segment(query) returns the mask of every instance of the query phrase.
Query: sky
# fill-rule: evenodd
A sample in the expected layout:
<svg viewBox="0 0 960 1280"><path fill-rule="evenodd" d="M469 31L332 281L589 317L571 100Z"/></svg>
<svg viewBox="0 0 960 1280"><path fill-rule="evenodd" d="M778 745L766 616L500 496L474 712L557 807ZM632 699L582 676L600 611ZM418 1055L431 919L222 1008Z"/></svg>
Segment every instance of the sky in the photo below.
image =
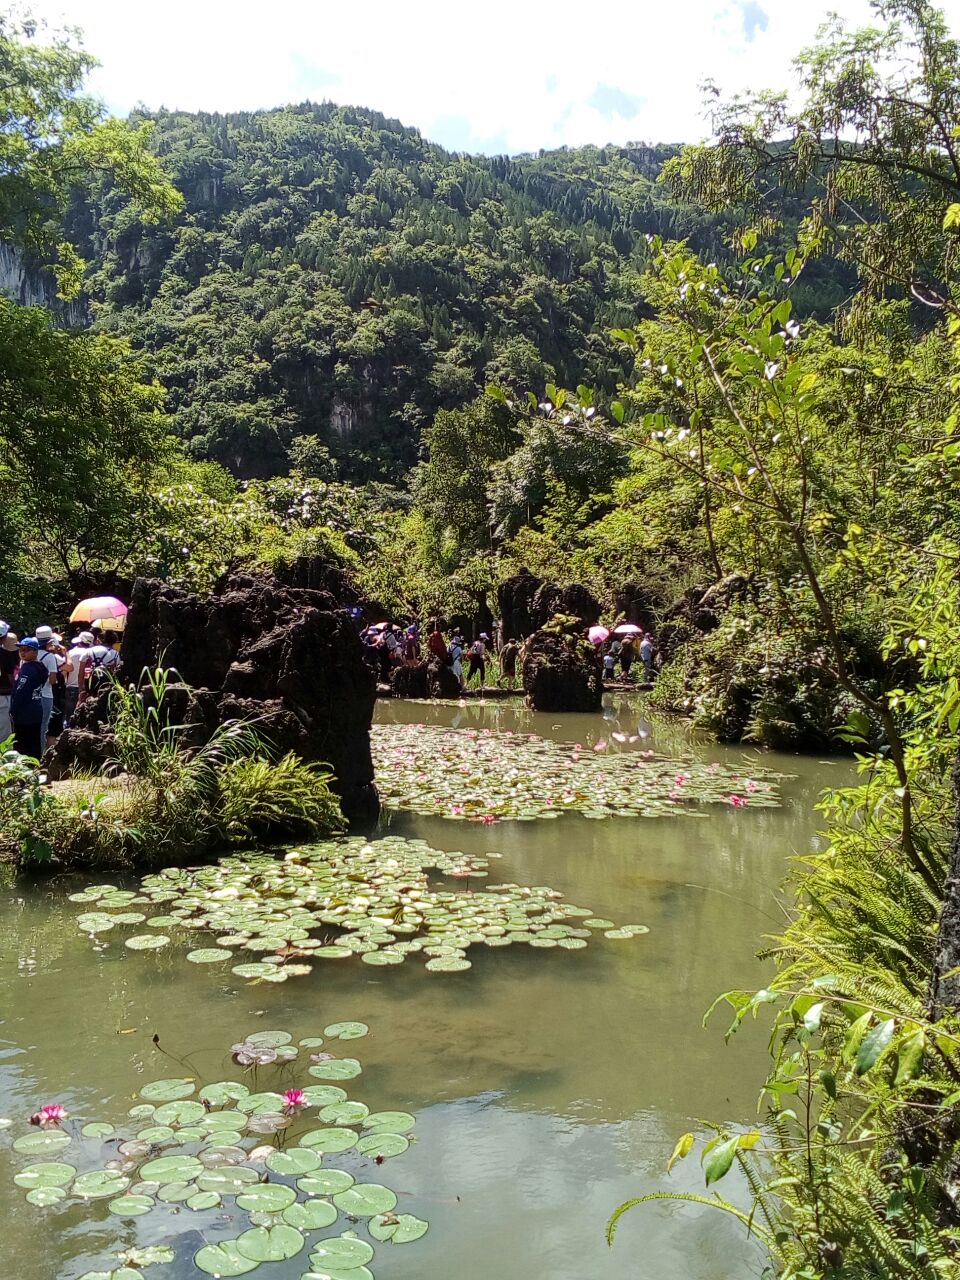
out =
<svg viewBox="0 0 960 1280"><path fill-rule="evenodd" d="M632 0L593 5L580 0L487 0L475 5L436 0L174 0L148 4L127 0L30 0L34 16L83 28L87 48L101 61L89 87L118 115L135 107L220 111L266 108L307 99L370 107L419 129L429 139L457 151L512 154L563 145L695 141L707 135L700 85L709 78L727 95L743 89L784 88L791 84L790 63L798 48L811 42L828 9L837 10L852 27L870 18L867 0L807 0L802 4L763 0ZM952 31L960 31L960 0L944 0Z"/></svg>

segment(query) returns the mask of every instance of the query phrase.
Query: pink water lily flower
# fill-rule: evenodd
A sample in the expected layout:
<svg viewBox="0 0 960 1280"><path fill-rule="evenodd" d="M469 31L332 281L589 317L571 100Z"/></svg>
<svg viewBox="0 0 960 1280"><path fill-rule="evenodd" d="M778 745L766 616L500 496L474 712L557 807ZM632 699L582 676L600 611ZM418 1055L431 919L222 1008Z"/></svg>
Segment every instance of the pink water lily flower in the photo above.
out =
<svg viewBox="0 0 960 1280"><path fill-rule="evenodd" d="M30 1117L30 1123L37 1126L58 1125L67 1118L69 1113L65 1107L60 1104L46 1104Z"/></svg>
<svg viewBox="0 0 960 1280"><path fill-rule="evenodd" d="M307 1101L305 1093L302 1089L296 1088L286 1090L282 1097L285 1111L292 1111L303 1107L307 1105Z"/></svg>
<svg viewBox="0 0 960 1280"><path fill-rule="evenodd" d="M496 817L491 814L487 814L482 817L483 824L488 825L492 824L496 821Z"/></svg>
<svg viewBox="0 0 960 1280"><path fill-rule="evenodd" d="M676 775L674 780L676 785L681 786L685 783L686 779L685 775L681 773Z"/></svg>
<svg viewBox="0 0 960 1280"><path fill-rule="evenodd" d="M745 783L745 787L748 792L753 793L759 790L759 784L755 781L749 778Z"/></svg>
<svg viewBox="0 0 960 1280"><path fill-rule="evenodd" d="M730 804L734 807L744 807L747 803L746 798L732 793L728 798Z"/></svg>

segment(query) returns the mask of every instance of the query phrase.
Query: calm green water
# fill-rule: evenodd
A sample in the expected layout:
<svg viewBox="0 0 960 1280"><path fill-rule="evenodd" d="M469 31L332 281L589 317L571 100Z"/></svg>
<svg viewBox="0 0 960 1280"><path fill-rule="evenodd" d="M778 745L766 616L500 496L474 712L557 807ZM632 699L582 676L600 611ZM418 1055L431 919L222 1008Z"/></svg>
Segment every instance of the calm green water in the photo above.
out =
<svg viewBox="0 0 960 1280"><path fill-rule="evenodd" d="M572 900L616 921L646 923L651 933L625 942L596 938L585 951L471 948L472 970L450 975L427 973L416 958L399 967L372 969L358 961L318 964L311 975L277 986L245 984L220 966L191 965L182 960L189 943L158 953L133 953L105 935L99 951L75 928L76 907L64 898L83 884L75 878L0 894L0 1114L21 1120L43 1102L60 1101L82 1119L120 1120L143 1081L183 1072L153 1048L152 1035L208 1078L220 1078L226 1046L259 1026L315 1036L333 1019L362 1019L372 1032L355 1046L365 1071L350 1092L374 1109L401 1108L417 1112L416 1144L376 1173L401 1196L399 1209L430 1219L429 1234L413 1245L377 1249L376 1280L621 1280L731 1280L761 1273L762 1258L723 1216L680 1206L649 1206L625 1216L613 1250L604 1243L604 1223L620 1200L658 1188L703 1190L695 1162L666 1178L663 1169L677 1136L703 1119L750 1121L764 1068L763 1034L754 1028L724 1047L721 1021L702 1031L701 1014L719 990L763 984L763 967L753 958L760 939L779 919L776 891L789 855L809 849L816 836L812 803L820 789L850 777L847 764L767 756L763 763L792 773L781 810L711 809L704 819L590 821L571 814L554 821L483 826L399 814L389 828L442 848L502 852L490 878L554 886ZM35 1209L12 1184L9 1139L0 1139L0 1277L72 1280L122 1247L162 1241L177 1245L178 1263L145 1272L150 1280L186 1280L199 1275L189 1260L201 1242L196 1215L175 1206L126 1224L97 1208ZM601 717L533 715L512 704L458 707L381 703L379 719L525 730L586 745L615 730L637 734L639 702L622 698ZM685 741L682 728L643 725L652 735L631 749L678 750ZM265 1280L292 1280L307 1268L306 1255L258 1270ZM700 747L706 759L740 759L744 752Z"/></svg>

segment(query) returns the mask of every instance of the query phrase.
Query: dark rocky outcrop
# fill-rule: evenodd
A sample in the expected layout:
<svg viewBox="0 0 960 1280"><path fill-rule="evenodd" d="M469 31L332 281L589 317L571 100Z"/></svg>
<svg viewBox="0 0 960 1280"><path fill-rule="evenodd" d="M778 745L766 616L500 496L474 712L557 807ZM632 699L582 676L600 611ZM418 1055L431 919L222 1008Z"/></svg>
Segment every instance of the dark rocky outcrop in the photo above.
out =
<svg viewBox="0 0 960 1280"><path fill-rule="evenodd" d="M543 583L526 568L521 568L517 574L501 583L497 589L497 600L503 635L505 639L513 638L521 640L531 634L540 624L533 612L533 600Z"/></svg>
<svg viewBox="0 0 960 1280"><path fill-rule="evenodd" d="M655 633L657 629L657 621L663 601L658 592L643 583L633 581L623 584L614 594L614 610L616 617L625 622L640 626L646 631Z"/></svg>
<svg viewBox="0 0 960 1280"><path fill-rule="evenodd" d="M559 615L577 618L585 628L599 623L601 605L587 588L577 583L562 586L552 583L543 583L538 589L534 597L532 611L537 626L542 627L552 616Z"/></svg>
<svg viewBox="0 0 960 1280"><path fill-rule="evenodd" d="M750 580L742 574L731 574L709 587L696 586L690 589L662 613L657 637L658 649L664 661L670 660L681 646L717 629L725 612L735 603L743 599L750 589Z"/></svg>
<svg viewBox="0 0 960 1280"><path fill-rule="evenodd" d="M562 585L542 581L525 568L521 568L518 573L498 586L497 597L504 639L514 638L521 640L543 626L557 614L577 618L584 627L596 624L600 619L601 605L587 588L577 583Z"/></svg>
<svg viewBox="0 0 960 1280"><path fill-rule="evenodd" d="M256 721L256 730L279 753L291 750L307 760L329 763L335 773L335 785L347 817L373 816L378 810L369 739L376 680L365 662L356 627L329 590L289 585L270 572L236 574L225 590L201 597L154 580L140 579L133 586L123 650L124 679L137 680L144 668L175 668L187 689L167 689L181 723L193 726L196 746L219 722L242 717ZM72 741L73 733L93 727L93 718L106 716L99 698L77 717L77 728L64 735L55 757L60 777L81 745Z"/></svg>
<svg viewBox="0 0 960 1280"><path fill-rule="evenodd" d="M522 668L522 681L529 705L535 710L555 712L594 712L600 709L602 698L602 668L600 660L593 646L573 636L540 629L527 640Z"/></svg>

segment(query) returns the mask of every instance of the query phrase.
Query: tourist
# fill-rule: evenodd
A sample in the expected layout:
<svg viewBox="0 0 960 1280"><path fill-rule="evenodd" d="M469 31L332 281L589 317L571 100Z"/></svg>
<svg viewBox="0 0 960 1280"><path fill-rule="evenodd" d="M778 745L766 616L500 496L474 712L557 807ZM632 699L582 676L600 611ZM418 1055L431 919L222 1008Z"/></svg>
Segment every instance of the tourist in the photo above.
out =
<svg viewBox="0 0 960 1280"><path fill-rule="evenodd" d="M516 674L517 660L519 649L518 642L511 637L503 646L500 653L501 675L498 684L503 685L506 680L508 688L513 689Z"/></svg>
<svg viewBox="0 0 960 1280"><path fill-rule="evenodd" d="M92 634L95 642L90 648L91 668L88 674L88 692L94 693L106 682L109 676L117 674L119 667L119 653L109 644L99 638L95 630Z"/></svg>
<svg viewBox="0 0 960 1280"><path fill-rule="evenodd" d="M463 641L459 633L454 632L451 641L450 650L451 668L458 681L462 692L464 686L464 681L462 661L463 649Z"/></svg>
<svg viewBox="0 0 960 1280"><path fill-rule="evenodd" d="M646 633L640 643L639 650L639 655L644 667L645 673L645 679L648 684L652 681L653 653L654 653L653 637L650 633Z"/></svg>
<svg viewBox="0 0 960 1280"><path fill-rule="evenodd" d="M47 747L63 733L66 707L66 679L72 667L61 637L55 635L48 642L41 660L46 663L52 655L57 663L57 669L52 683L53 705L47 728L47 735L43 742Z"/></svg>
<svg viewBox="0 0 960 1280"><path fill-rule="evenodd" d="M78 705L84 697L92 664L91 649L95 640L91 632L84 631L75 637L67 654L71 666L66 676L66 692L64 722L65 727L69 727Z"/></svg>
<svg viewBox="0 0 960 1280"><path fill-rule="evenodd" d="M41 692L42 712L41 742L46 747L50 722L54 712L54 686L62 664L57 654L47 649L55 634L49 625L44 624L36 628L35 638L38 642L38 659L47 672L49 677Z"/></svg>
<svg viewBox="0 0 960 1280"><path fill-rule="evenodd" d="M13 730L10 709L10 699L13 689L16 670L19 662L18 645L18 637L10 629L6 622L0 622L0 632L3 636L0 640L0 744L11 737Z"/></svg>
<svg viewBox="0 0 960 1280"><path fill-rule="evenodd" d="M388 625L383 630L380 641L381 674L384 681L388 681L395 657L399 649L399 642L393 628Z"/></svg>
<svg viewBox="0 0 960 1280"><path fill-rule="evenodd" d="M477 639L472 643L468 652L468 670L465 683L469 684L475 674L479 673L481 691L484 685L485 675L485 662L486 650L485 643L490 639L486 633L481 633Z"/></svg>
<svg viewBox="0 0 960 1280"><path fill-rule="evenodd" d="M49 684L49 673L39 659L40 644L35 637L28 637L18 643L19 666L10 701L10 708L17 751L39 761L43 755L42 736L44 713L42 690Z"/></svg>
<svg viewBox="0 0 960 1280"><path fill-rule="evenodd" d="M428 637L427 647L430 654L445 664L449 664L450 659L448 649L439 626L439 621L435 620Z"/></svg>
<svg viewBox="0 0 960 1280"><path fill-rule="evenodd" d="M404 641L404 657L407 665L417 665L420 660L420 652L419 629L415 624L408 627L406 633Z"/></svg>
<svg viewBox="0 0 960 1280"><path fill-rule="evenodd" d="M616 656L611 645L603 656L603 662L604 680L610 682L615 681L615 672Z"/></svg>
<svg viewBox="0 0 960 1280"><path fill-rule="evenodd" d="M631 668L636 655L636 644L633 636L628 635L621 643L619 656L621 671L625 681L629 681Z"/></svg>
<svg viewBox="0 0 960 1280"><path fill-rule="evenodd" d="M616 666L620 656L622 646L619 638L614 637L610 643L606 657L611 659L609 668L611 681L615 680L616 674Z"/></svg>

